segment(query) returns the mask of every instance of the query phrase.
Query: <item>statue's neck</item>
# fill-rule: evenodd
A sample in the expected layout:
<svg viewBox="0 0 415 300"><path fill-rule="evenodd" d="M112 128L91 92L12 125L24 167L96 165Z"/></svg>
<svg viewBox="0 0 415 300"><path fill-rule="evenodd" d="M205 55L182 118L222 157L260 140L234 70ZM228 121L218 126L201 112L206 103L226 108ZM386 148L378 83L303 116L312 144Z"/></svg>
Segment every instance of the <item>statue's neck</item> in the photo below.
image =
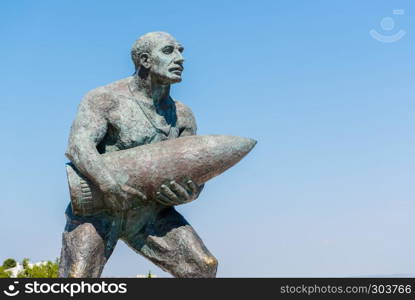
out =
<svg viewBox="0 0 415 300"><path fill-rule="evenodd" d="M163 110L167 109L167 105L170 100L170 84L162 84L158 82L149 74L144 78L136 74L134 76L134 80L137 90L147 98L147 99L152 101L152 103L157 110Z"/></svg>

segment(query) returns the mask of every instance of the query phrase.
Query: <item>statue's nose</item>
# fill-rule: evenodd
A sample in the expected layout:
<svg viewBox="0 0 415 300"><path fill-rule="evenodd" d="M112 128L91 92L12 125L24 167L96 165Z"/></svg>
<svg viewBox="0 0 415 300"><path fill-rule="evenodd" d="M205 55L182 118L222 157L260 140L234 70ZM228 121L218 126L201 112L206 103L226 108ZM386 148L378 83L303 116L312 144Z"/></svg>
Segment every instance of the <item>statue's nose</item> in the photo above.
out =
<svg viewBox="0 0 415 300"><path fill-rule="evenodd" d="M184 59L183 55L179 52L178 52L174 61L176 61L174 62L179 64L180 64L180 65L184 63Z"/></svg>

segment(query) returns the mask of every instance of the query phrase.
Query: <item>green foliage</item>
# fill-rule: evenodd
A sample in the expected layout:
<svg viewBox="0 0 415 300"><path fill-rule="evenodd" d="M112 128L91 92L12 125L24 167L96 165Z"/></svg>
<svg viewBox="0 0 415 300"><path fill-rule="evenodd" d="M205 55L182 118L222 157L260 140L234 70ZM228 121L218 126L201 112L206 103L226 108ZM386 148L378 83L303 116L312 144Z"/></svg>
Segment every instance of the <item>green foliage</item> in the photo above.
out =
<svg viewBox="0 0 415 300"><path fill-rule="evenodd" d="M15 267L17 265L16 260L12 259L13 258L10 258L6 259L3 263L2 268L7 269Z"/></svg>
<svg viewBox="0 0 415 300"><path fill-rule="evenodd" d="M0 278L10 278L10 272L5 271L5 268L1 266L0 267Z"/></svg>
<svg viewBox="0 0 415 300"><path fill-rule="evenodd" d="M45 263L40 265L36 265L31 268L29 266L29 259L25 257L22 261L23 270L17 274L17 278L58 278L58 268L59 262L57 258L55 261L56 262L48 261ZM0 278L10 278L11 272L4 271L10 267L5 268L3 265L0 269ZM16 266L16 260L12 260L15 262L14 266Z"/></svg>
<svg viewBox="0 0 415 300"><path fill-rule="evenodd" d="M58 276L58 265L56 261L54 262L49 261L44 264L40 265L36 265L31 268L27 267L21 272L16 276L19 278L57 278Z"/></svg>
<svg viewBox="0 0 415 300"><path fill-rule="evenodd" d="M28 268L29 260L29 258L24 258L22 261L22 265L24 269Z"/></svg>

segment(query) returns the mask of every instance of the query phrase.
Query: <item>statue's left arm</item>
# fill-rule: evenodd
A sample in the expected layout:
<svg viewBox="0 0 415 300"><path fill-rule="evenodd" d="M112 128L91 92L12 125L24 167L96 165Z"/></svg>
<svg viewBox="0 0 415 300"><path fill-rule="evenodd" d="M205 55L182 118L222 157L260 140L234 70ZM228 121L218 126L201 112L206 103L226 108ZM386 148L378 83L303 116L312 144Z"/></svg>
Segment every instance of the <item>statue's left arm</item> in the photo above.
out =
<svg viewBox="0 0 415 300"><path fill-rule="evenodd" d="M197 125L196 120L192 111L189 107L184 104L177 101L177 103L179 107L179 111L182 115L183 120L182 121L183 126L180 131L179 137L189 136L194 135L196 135L197 131ZM196 186L196 193L193 199L197 199L204 187L204 183L203 185Z"/></svg>
<svg viewBox="0 0 415 300"><path fill-rule="evenodd" d="M179 121L179 137L189 136L194 135L196 135L197 131L197 127L196 120L193 113L189 107L180 102L176 101L176 108Z"/></svg>
<svg viewBox="0 0 415 300"><path fill-rule="evenodd" d="M180 183L173 181L171 181L169 185L162 185L159 192L157 193L159 202L166 205L177 205L189 202L197 199L203 188L205 184L197 185L190 177L186 182ZM178 119L179 129L179 137L189 136L196 135L197 129L196 121L194 116L190 108L180 102L176 101L176 110Z"/></svg>

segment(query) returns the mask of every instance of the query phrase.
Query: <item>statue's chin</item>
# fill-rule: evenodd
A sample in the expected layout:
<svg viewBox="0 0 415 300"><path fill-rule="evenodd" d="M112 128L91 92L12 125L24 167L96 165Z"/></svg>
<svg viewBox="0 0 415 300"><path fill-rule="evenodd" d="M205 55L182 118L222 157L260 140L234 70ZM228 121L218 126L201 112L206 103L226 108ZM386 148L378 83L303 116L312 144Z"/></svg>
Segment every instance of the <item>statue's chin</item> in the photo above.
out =
<svg viewBox="0 0 415 300"><path fill-rule="evenodd" d="M182 80L181 76L177 75L173 75L169 76L159 76L159 82L162 84L172 84L177 83L182 81Z"/></svg>
<svg viewBox="0 0 415 300"><path fill-rule="evenodd" d="M171 80L171 84L181 82L182 80L181 76L177 75L175 76L174 76L170 78Z"/></svg>

